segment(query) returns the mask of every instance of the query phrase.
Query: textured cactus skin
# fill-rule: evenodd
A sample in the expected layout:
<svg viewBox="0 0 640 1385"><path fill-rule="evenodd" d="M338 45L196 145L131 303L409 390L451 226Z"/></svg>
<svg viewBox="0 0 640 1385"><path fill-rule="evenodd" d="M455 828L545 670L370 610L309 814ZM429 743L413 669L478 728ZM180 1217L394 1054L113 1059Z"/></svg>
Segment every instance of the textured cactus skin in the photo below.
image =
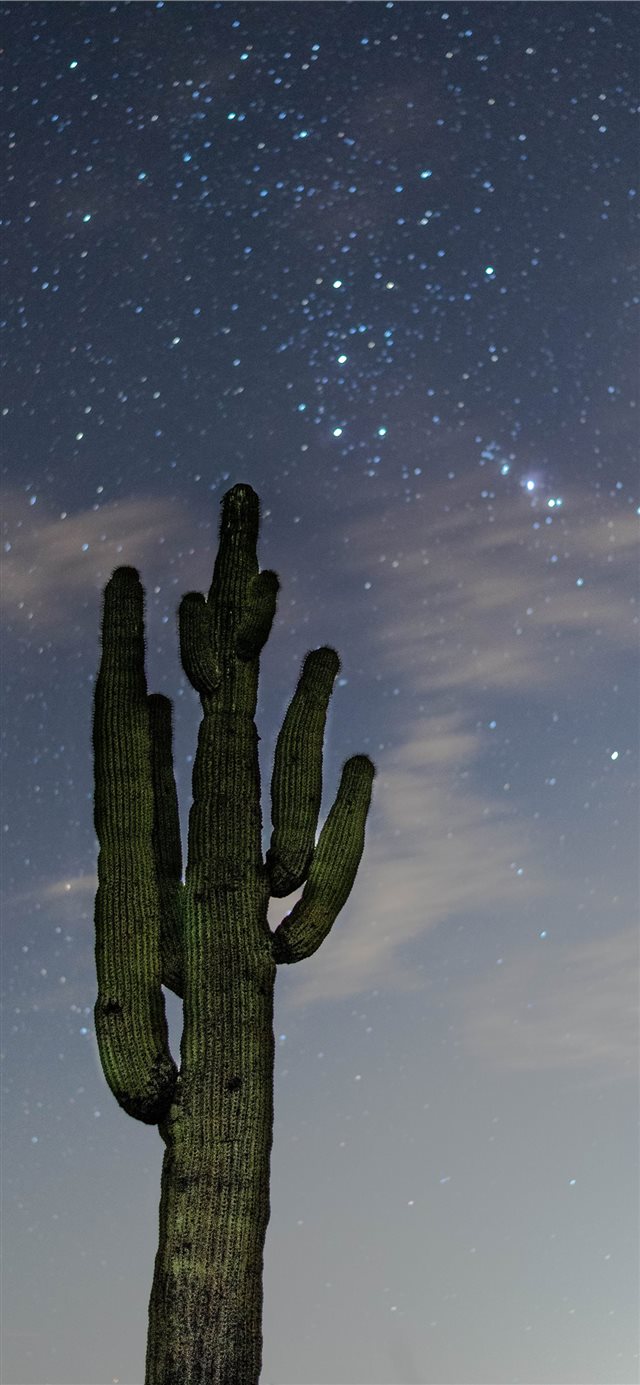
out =
<svg viewBox="0 0 640 1385"><path fill-rule="evenodd" d="M270 847L263 861L256 709L260 652L270 632L279 585L276 573L258 571L259 500L250 486L240 483L223 497L219 548L208 598L193 592L183 598L178 616L183 669L201 698L203 712L194 767L186 875L183 883L177 798L172 767L171 703L162 695L148 695L144 667L144 593L133 568L116 569L105 589L100 666L94 708L95 824L100 847L95 917L98 990L94 1020L103 1070L116 1099L128 1114L158 1127L165 1146L161 1188L159 1240L150 1304L145 1385L257 1385L261 1366L263 1249L269 1215L269 1169L273 1122L273 1007L276 964L307 958L319 947L349 895L361 857L375 766L365 755L346 761L335 803L315 844L321 793L323 739L328 702L340 660L326 647L308 653L278 739L271 782L272 830ZM170 1053L162 984L183 998L184 1021L179 1072ZM305 882L302 898L273 934L266 919L269 896L284 897Z"/></svg>

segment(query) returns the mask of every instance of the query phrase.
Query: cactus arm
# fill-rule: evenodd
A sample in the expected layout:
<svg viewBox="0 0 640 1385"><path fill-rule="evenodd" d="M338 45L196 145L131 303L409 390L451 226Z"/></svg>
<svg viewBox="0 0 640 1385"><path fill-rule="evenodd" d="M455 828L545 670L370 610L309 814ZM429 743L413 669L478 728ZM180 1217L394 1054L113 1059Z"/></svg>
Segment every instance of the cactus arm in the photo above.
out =
<svg viewBox="0 0 640 1385"><path fill-rule="evenodd" d="M183 667L193 687L200 693L205 711L209 709L212 694L222 693L221 684L231 672L235 656L245 663L256 659L268 637L275 612L279 580L276 573L266 570L259 574L256 553L259 518L259 500L249 486L237 485L223 497L219 544L211 586L207 598L201 592L190 592L183 597L179 609L180 650Z"/></svg>
<svg viewBox="0 0 640 1385"><path fill-rule="evenodd" d="M239 617L242 613L250 582L258 573L257 546L260 516L259 498L247 484L238 484L225 494L222 502L218 552L216 556L211 584L207 599L209 605L218 608L219 617L227 633L232 628L235 635Z"/></svg>
<svg viewBox="0 0 640 1385"><path fill-rule="evenodd" d="M272 896L282 898L297 889L307 877L313 854L322 790L322 752L328 702L340 664L337 653L328 646L306 654L297 688L287 711L277 740L271 785L272 833L266 862Z"/></svg>
<svg viewBox="0 0 640 1385"><path fill-rule="evenodd" d="M237 630L235 643L237 656L245 662L258 657L269 636L276 608L277 596L280 584L277 574L270 570L264 570L251 579L244 607L244 611Z"/></svg>
<svg viewBox="0 0 640 1385"><path fill-rule="evenodd" d="M274 933L272 939L272 954L276 962L296 962L312 955L324 940L350 893L363 851L365 823L370 802L375 767L367 755L355 755L345 763L336 799L324 824L312 860L308 878L301 898Z"/></svg>
<svg viewBox="0 0 640 1385"><path fill-rule="evenodd" d="M218 549L209 594L197 600L207 619L201 619L200 636L207 649L213 649L220 672L220 683L200 690L203 712L193 773L193 797L189 818L186 882L188 909L206 899L208 909L212 907L211 892L216 885L245 880L248 870L264 872L261 844L260 786L256 729L253 720L257 703L258 660L243 661L236 654L236 638L246 616L248 597L258 573L257 546L259 504L257 494L247 485L236 485L222 499Z"/></svg>
<svg viewBox="0 0 640 1385"><path fill-rule="evenodd" d="M221 681L221 671L213 647L213 638L211 612L201 592L190 592L182 598L179 609L179 628L180 650L183 667L193 687L202 696L213 694Z"/></svg>
<svg viewBox="0 0 640 1385"><path fill-rule="evenodd" d="M179 996L183 996L183 963L182 952L183 932L182 909L184 888L182 884L182 855L178 803L172 760L172 706L169 699L160 694L153 694L148 697L150 725L154 821L152 839L161 906L160 939L163 984Z"/></svg>
<svg viewBox="0 0 640 1385"><path fill-rule="evenodd" d="M96 1033L104 1075L116 1099L127 1113L147 1123L156 1123L169 1108L178 1073L170 1053L161 982L160 903L153 847L153 795L149 715L144 667L143 591L135 568L120 568L114 573L105 590L101 665L96 683L93 734L96 781L95 825L100 847L96 907L96 958L99 990L94 1012Z"/></svg>

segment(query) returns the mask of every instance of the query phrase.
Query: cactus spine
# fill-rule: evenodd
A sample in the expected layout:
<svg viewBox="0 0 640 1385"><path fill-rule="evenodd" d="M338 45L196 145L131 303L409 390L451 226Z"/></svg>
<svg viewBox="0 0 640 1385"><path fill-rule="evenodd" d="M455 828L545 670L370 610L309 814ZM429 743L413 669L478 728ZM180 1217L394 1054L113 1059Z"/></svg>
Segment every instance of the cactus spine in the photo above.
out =
<svg viewBox="0 0 640 1385"><path fill-rule="evenodd" d="M188 859L184 884L172 750L171 703L162 695L148 695L144 667L144 594L135 568L115 570L104 594L101 660L94 707L95 823L100 848L95 918L98 996L95 1008L96 1033L105 1077L118 1102L129 1115L158 1127L165 1146L161 1189L159 1239L149 1310L146 1385L257 1385L261 1367L263 1249L269 1215L269 1167L273 1122L273 997L277 964L305 959L319 947L350 893L361 856L375 767L366 755L356 755L345 763L337 796L315 845L321 796L322 748L328 702L340 660L326 647L308 653L277 741L271 784L272 832L270 847L263 861L256 707L260 652L271 630L279 584L276 573L258 570L259 501L250 486L240 483L223 498L219 548L208 598L191 592L180 602L179 626L182 663L202 705L188 833ZM169 1050L162 985L183 998L184 1021L179 1072ZM302 898L272 934L267 921L269 896L284 897L304 883Z"/></svg>

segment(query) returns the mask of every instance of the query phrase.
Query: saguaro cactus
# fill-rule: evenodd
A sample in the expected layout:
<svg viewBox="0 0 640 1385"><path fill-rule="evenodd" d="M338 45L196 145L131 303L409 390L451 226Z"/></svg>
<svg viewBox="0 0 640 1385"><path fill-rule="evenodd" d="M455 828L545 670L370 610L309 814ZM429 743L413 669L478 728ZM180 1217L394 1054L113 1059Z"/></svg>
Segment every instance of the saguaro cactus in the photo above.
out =
<svg viewBox="0 0 640 1385"><path fill-rule="evenodd" d="M321 796L322 748L328 702L340 660L327 646L307 653L297 687L278 736L271 784L272 836L263 861L258 738L255 723L260 652L270 633L279 585L275 572L258 570L259 501L250 486L240 483L223 498L219 548L209 595L186 594L179 608L180 653L187 677L200 695L203 711L193 775L186 875L183 883L177 799L172 766L171 702L162 695L147 695L144 661L144 593L135 568L116 569L104 594L101 662L94 695L95 823L100 848L95 918L98 990L94 1022L105 1078L126 1113L158 1127L165 1146L161 1186L159 1240L149 1311L146 1385L257 1385L261 1367L263 1249L269 1213L269 1168L273 1121L273 999L277 965L306 959L319 947L349 895L362 853L375 766L366 755L356 755L345 763L337 796L315 844ZM170 1053L162 985L183 998L184 1019L179 1071ZM269 896L285 897L304 883L303 896L273 933L266 919Z"/></svg>

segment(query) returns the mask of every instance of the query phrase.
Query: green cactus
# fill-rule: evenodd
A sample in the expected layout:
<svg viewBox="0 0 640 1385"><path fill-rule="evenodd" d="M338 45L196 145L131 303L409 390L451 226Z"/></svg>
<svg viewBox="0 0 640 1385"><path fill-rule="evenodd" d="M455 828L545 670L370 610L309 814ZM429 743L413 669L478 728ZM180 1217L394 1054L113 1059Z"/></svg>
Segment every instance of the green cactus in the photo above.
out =
<svg viewBox="0 0 640 1385"><path fill-rule="evenodd" d="M326 647L308 653L277 742L271 785L272 835L265 862L261 847L261 808L256 709L260 652L271 630L279 584L276 573L258 570L259 501L250 486L240 483L223 497L219 547L209 596L191 592L180 602L179 625L182 663L202 705L188 832L188 860L184 884L172 753L171 703L161 695L148 695L144 667L144 593L135 568L116 569L104 592L101 665L94 693L95 825L100 847L95 918L98 986L95 1026L104 1075L119 1104L133 1117L158 1127L165 1146L161 1188L159 1238L149 1310L146 1385L257 1385L261 1366L263 1249L269 1215L269 1169L273 1122L273 999L277 963L300 961L317 950L349 895L362 853L375 766L359 754L345 762L336 800L314 844L321 798L322 748L328 702L340 660ZM184 1019L179 1071L170 1054L162 985L183 998ZM284 897L304 883L303 896L273 934L266 919L269 896Z"/></svg>

